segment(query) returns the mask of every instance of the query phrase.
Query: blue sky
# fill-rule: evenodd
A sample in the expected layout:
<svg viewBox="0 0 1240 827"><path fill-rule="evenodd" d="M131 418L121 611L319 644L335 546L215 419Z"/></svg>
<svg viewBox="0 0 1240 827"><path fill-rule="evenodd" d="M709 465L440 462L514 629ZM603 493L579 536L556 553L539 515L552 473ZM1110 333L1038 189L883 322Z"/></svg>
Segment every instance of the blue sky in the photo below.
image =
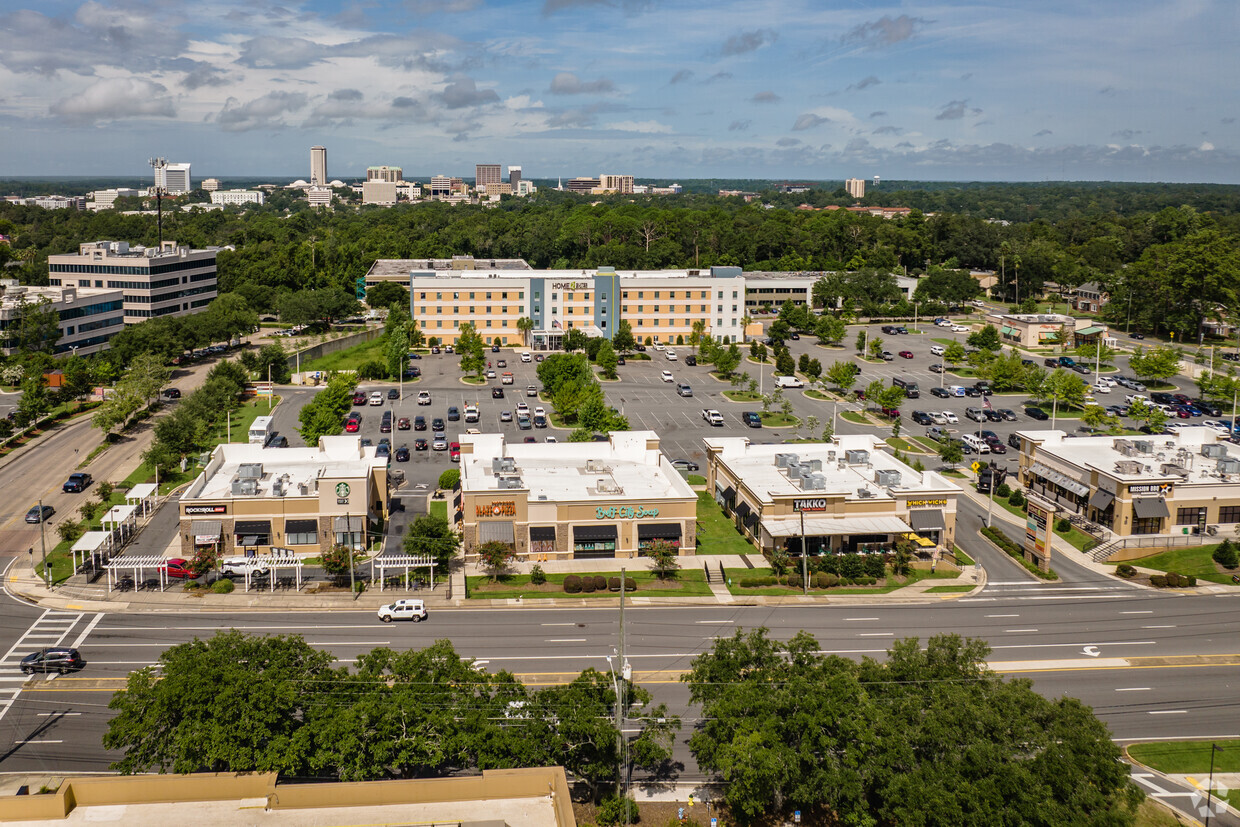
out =
<svg viewBox="0 0 1240 827"><path fill-rule="evenodd" d="M521 165L527 178L627 173L643 178L755 177L829 180L855 176L950 180L1114 180L1240 183L1240 98L1235 91L1240 4L1233 0L944 0L940 2L657 0L284 0L0 0L0 175L149 175L148 156L193 162L195 176L309 177L309 146L327 145L330 177L357 178L372 164L400 165L408 178L443 173L472 176L475 162Z"/></svg>

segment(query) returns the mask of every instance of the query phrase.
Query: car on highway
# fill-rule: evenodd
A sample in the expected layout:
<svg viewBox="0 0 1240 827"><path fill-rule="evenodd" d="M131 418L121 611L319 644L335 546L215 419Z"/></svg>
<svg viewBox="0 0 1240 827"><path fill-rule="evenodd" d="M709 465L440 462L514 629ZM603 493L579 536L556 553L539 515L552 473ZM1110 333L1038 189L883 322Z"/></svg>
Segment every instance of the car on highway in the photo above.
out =
<svg viewBox="0 0 1240 827"><path fill-rule="evenodd" d="M397 430L409 430L411 427L410 419L407 417L402 417L398 419L397 426Z"/></svg>
<svg viewBox="0 0 1240 827"><path fill-rule="evenodd" d="M432 401L431 394L427 391L423 390L418 392L417 399L417 405L431 405Z"/></svg>
<svg viewBox="0 0 1240 827"><path fill-rule="evenodd" d="M429 449L429 445L427 439L422 438L415 439L414 447L415 451L425 451Z"/></svg>
<svg viewBox="0 0 1240 827"><path fill-rule="evenodd" d="M402 445L396 449L394 456L395 461L400 462L407 462L410 457L410 452L408 446Z"/></svg>
<svg viewBox="0 0 1240 827"><path fill-rule="evenodd" d="M25 516L25 523L38 524L51 518L55 513L55 509L49 505L43 505L41 506L36 504L29 509Z"/></svg>
<svg viewBox="0 0 1240 827"><path fill-rule="evenodd" d="M168 578L189 579L193 579L197 576L188 568L189 562L183 558L171 558L164 563L157 566L157 571L164 573Z"/></svg>
<svg viewBox="0 0 1240 827"><path fill-rule="evenodd" d="M671 461L672 466L679 471L699 471L699 464L687 459L676 459Z"/></svg>
<svg viewBox="0 0 1240 827"><path fill-rule="evenodd" d="M499 417L501 422L513 422L513 416L512 411L508 410L502 410Z"/></svg>
<svg viewBox="0 0 1240 827"><path fill-rule="evenodd" d="M661 381L668 383L674 382L674 378L671 372L667 370L663 370L661 373Z"/></svg>
<svg viewBox="0 0 1240 827"><path fill-rule="evenodd" d="M898 354L901 358L910 359L914 359L914 355L911 351L905 350L901 350Z"/></svg>
<svg viewBox="0 0 1240 827"><path fill-rule="evenodd" d="M85 662L76 648L66 647L44 647L23 657L19 663L19 668L23 674L31 674L35 672L54 672L62 674L72 671L77 671L85 666Z"/></svg>
<svg viewBox="0 0 1240 827"><path fill-rule="evenodd" d="M932 387L930 390L931 395L942 398L949 398L953 395L947 389L940 387Z"/></svg>
<svg viewBox="0 0 1240 827"><path fill-rule="evenodd" d="M1045 421L1049 419L1049 415L1040 408L1031 406L1025 408L1024 411L1025 415L1030 418L1039 421Z"/></svg>
<svg viewBox="0 0 1240 827"><path fill-rule="evenodd" d="M1137 332L1133 332L1128 335L1133 339L1142 340L1146 337L1144 334Z"/></svg>
<svg viewBox="0 0 1240 827"><path fill-rule="evenodd" d="M377 610L377 617L384 622L391 622L395 620L407 620L418 622L427 619L428 615L424 601L420 599L404 598L383 606Z"/></svg>
<svg viewBox="0 0 1240 827"><path fill-rule="evenodd" d="M62 486L62 491L66 493L79 493L85 490L92 482L92 477L89 473L81 472L76 472L71 474Z"/></svg>
<svg viewBox="0 0 1240 827"><path fill-rule="evenodd" d="M268 574L270 568L264 563L260 562L257 558L241 556L225 558L220 564L220 573L227 577L244 576L248 570L251 576Z"/></svg>

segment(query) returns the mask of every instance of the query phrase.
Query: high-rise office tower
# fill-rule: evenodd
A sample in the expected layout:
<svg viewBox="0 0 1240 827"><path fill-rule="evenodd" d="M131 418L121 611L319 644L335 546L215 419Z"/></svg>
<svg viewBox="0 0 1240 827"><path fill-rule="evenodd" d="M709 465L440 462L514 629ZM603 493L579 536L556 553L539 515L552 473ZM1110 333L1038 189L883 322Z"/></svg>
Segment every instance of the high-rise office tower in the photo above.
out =
<svg viewBox="0 0 1240 827"><path fill-rule="evenodd" d="M861 199L865 197L866 181L863 179L853 178L845 180L845 186L846 190L850 196L857 199Z"/></svg>
<svg viewBox="0 0 1240 827"><path fill-rule="evenodd" d="M373 166L367 168L367 181L396 182L401 182L403 179L403 169L399 167L383 165L381 166Z"/></svg>
<svg viewBox="0 0 1240 827"><path fill-rule="evenodd" d="M310 184L313 186L326 186L328 182L327 175L327 151L325 147L321 146L315 146L311 148L311 177Z"/></svg>
<svg viewBox="0 0 1240 827"><path fill-rule="evenodd" d="M487 185L500 183L502 181L500 164L476 164L475 188L481 192Z"/></svg>
<svg viewBox="0 0 1240 827"><path fill-rule="evenodd" d="M517 192L519 188L519 184L522 179L522 166L509 166L508 168L509 184L511 185L513 194Z"/></svg>
<svg viewBox="0 0 1240 827"><path fill-rule="evenodd" d="M176 195L190 192L192 188L191 183L191 163L170 163L155 168L155 185L169 195Z"/></svg>

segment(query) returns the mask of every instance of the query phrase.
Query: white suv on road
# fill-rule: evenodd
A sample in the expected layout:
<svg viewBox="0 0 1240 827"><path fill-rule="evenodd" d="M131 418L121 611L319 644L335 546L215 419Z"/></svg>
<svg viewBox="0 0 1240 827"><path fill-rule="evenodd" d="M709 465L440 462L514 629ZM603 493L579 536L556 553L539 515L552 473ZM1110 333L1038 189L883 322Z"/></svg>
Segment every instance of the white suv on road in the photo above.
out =
<svg viewBox="0 0 1240 827"><path fill-rule="evenodd" d="M226 576L244 576L248 569L251 576L258 575L266 575L269 571L269 567L256 558L244 557L234 557L221 560L221 572Z"/></svg>
<svg viewBox="0 0 1240 827"><path fill-rule="evenodd" d="M384 622L390 622L394 620L410 620L414 622L425 620L428 616L423 599L404 598L379 608L377 612L378 618Z"/></svg>

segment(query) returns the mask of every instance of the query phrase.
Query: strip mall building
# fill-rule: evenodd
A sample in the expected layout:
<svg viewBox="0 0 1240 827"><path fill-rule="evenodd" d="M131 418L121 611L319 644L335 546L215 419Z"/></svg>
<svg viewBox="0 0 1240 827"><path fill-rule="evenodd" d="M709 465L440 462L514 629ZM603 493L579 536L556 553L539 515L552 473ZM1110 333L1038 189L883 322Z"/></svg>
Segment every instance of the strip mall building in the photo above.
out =
<svg viewBox="0 0 1240 827"><path fill-rule="evenodd" d="M502 433L461 436L461 483L454 496L454 509L467 557L482 543L497 541L513 547L521 559L631 558L641 556L651 543L663 540L684 555L695 554L697 495L661 452L659 436L649 430L611 433L608 442L562 443L508 443Z"/></svg>
<svg viewBox="0 0 1240 827"><path fill-rule="evenodd" d="M799 554L803 535L810 554L888 550L900 539L912 540L920 553L933 559L952 554L959 488L935 471L918 472L888 454L882 439L869 435L839 435L830 443L788 444L753 444L745 437L706 438L708 489L737 527L763 551L780 548Z"/></svg>

